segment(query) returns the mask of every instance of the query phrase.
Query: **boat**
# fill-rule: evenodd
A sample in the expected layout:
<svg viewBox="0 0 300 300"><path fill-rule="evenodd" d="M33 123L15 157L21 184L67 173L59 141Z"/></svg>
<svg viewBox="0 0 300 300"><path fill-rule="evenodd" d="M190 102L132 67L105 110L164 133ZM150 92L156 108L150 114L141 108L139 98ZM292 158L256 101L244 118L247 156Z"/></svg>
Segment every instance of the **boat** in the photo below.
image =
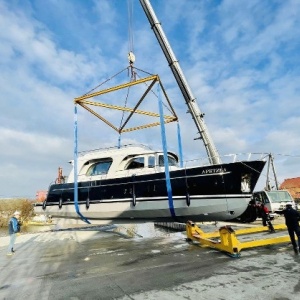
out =
<svg viewBox="0 0 300 300"><path fill-rule="evenodd" d="M144 145L126 145L126 146L94 150L81 153L78 158L78 201L80 213L90 220L108 220L121 223L156 221L154 222L172 221L185 222L189 220L200 221L217 221L234 219L244 212L251 198L252 193L261 172L265 164L264 160L243 161L217 165L196 166L188 167L180 167L178 163L178 155L169 151L167 155L172 192L171 200L168 196L166 181L164 159L164 153L155 151ZM74 167L69 176L60 183L51 185L46 200L43 204L37 204L36 209L39 208L39 213L46 212L54 217L78 218L74 205Z"/></svg>
<svg viewBox="0 0 300 300"><path fill-rule="evenodd" d="M35 209L39 213L47 213L55 217L75 218L79 217L85 221L94 220L117 223L144 222L164 222L169 221L184 222L191 220L196 222L205 221L224 221L236 218L242 214L248 206L255 186L264 167L265 161L262 157L254 160L239 160L223 163L209 134L203 119L204 115L200 110L180 67L149 1L145 0L139 0L142 6L172 71L197 128L208 155L208 163L202 164L179 164L179 157L166 149L155 151L144 145L131 145L100 149L81 153L73 161L73 168L69 176L65 179L60 175L57 181L49 187L46 200L41 204L37 203ZM75 100L80 104L82 97Z"/></svg>

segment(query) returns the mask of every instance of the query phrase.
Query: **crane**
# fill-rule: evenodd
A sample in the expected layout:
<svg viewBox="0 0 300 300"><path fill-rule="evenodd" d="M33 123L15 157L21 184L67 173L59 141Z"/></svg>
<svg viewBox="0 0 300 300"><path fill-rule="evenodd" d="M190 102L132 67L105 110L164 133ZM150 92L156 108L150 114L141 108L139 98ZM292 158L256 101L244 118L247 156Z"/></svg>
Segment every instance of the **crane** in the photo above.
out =
<svg viewBox="0 0 300 300"><path fill-rule="evenodd" d="M204 114L200 110L195 98L187 82L179 64L162 28L160 23L157 18L155 13L149 0L140 0L140 3L147 17L151 27L167 60L173 74L181 91L186 103L194 121L201 138L203 141L208 157L210 164L221 164L221 160L217 150L211 138L208 130L203 118Z"/></svg>

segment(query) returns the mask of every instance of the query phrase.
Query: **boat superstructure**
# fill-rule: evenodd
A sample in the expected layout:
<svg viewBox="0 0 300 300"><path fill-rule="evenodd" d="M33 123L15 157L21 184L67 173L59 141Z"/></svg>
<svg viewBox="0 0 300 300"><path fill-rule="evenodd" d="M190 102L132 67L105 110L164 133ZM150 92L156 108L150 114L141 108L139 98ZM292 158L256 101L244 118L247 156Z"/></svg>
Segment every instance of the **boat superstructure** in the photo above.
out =
<svg viewBox="0 0 300 300"><path fill-rule="evenodd" d="M162 152L155 152L145 145L126 145L119 147L112 147L85 152L80 155L78 159L78 177L80 182L95 180L99 180L121 178L131 176L151 174L164 171L164 157ZM169 152L168 156L169 167L172 171L178 169L178 158L176 154ZM74 169L73 169L67 179L67 183L74 183Z"/></svg>

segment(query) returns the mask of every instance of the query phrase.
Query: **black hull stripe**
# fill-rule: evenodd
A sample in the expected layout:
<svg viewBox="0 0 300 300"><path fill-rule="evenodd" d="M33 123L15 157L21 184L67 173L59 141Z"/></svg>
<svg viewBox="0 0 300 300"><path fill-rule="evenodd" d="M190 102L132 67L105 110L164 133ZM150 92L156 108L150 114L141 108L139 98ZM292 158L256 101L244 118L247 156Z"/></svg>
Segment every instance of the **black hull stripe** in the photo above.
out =
<svg viewBox="0 0 300 300"><path fill-rule="evenodd" d="M239 195L213 195L209 196L197 195L190 196L192 202L193 201L197 201L213 199L220 199L218 200L227 199L235 199L233 198L239 199L241 198L250 199L252 195L250 194L241 194ZM130 203L132 202L132 198L125 198L119 199L121 198L117 199L105 199L91 200L88 202L92 205L93 204L97 204L104 203L102 204L115 203L125 203L129 202ZM136 198L136 203L141 202L167 202L169 197L165 196L164 197L146 198L142 197L138 198ZM186 196L175 196L174 198L173 196L173 201L179 201L186 200ZM49 202L46 206L59 205L59 202ZM61 205L74 205L74 201L67 201L69 202L65 202ZM77 203L81 204L85 204L87 202L85 201L80 201ZM42 206L42 204L38 204L35 206Z"/></svg>
<svg viewBox="0 0 300 300"><path fill-rule="evenodd" d="M222 176L228 174L232 173L231 172L227 172L225 173L205 174L196 175L188 176L182 176L174 177L170 178L171 182L173 180L183 179L187 180L191 178L205 177L210 176ZM78 187L78 189L84 189L90 187L94 187L92 188L99 187L107 187L114 186L127 185L134 182L127 181L129 182L125 182L106 184L98 184L81 187ZM163 180L165 180L165 178L157 178L159 179L143 180L139 180L135 182L140 184L143 183L148 183L159 182ZM98 181L107 180L120 179L118 178L114 178L112 179L109 178L105 179L98 179L87 181L80 181L77 183L83 183L90 182L90 183ZM73 190L73 188L63 188L59 189L53 189L53 191L68 190ZM72 182L70 182L70 184L75 184Z"/></svg>

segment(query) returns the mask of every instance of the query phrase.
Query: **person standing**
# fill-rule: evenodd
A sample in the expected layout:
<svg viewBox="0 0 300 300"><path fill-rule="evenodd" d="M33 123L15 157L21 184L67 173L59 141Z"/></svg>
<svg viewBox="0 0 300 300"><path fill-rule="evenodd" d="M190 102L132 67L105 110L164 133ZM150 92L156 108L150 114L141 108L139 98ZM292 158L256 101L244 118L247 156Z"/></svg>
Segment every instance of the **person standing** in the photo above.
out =
<svg viewBox="0 0 300 300"><path fill-rule="evenodd" d="M271 224L271 219L270 217L268 208L262 203L261 204L260 208L261 210L262 222L263 226L267 226L267 224L270 232L270 233L274 233L275 231L275 230L272 223Z"/></svg>
<svg viewBox="0 0 300 300"><path fill-rule="evenodd" d="M298 211L292 208L292 204L288 203L286 206L286 208L283 212L285 219L285 221L288 231L294 250L294 251L297 255L299 251L300 253L300 229L299 225L300 215ZM295 234L297 235L298 241L298 248L295 239Z"/></svg>
<svg viewBox="0 0 300 300"><path fill-rule="evenodd" d="M15 210L13 217L10 218L8 226L8 234L9 232L10 240L9 247L7 255L11 255L14 254L14 246L16 238L18 232L20 232L20 225L21 225L19 220L20 216L20 212L16 211Z"/></svg>

